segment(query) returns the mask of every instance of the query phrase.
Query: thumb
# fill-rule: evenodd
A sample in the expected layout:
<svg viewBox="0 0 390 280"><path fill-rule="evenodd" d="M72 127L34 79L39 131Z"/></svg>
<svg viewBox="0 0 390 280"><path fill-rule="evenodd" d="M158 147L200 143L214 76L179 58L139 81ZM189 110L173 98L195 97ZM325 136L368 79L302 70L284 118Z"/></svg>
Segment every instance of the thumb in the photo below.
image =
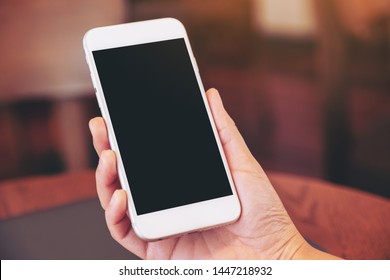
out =
<svg viewBox="0 0 390 280"><path fill-rule="evenodd" d="M249 150L243 138L237 128L234 122L228 114L225 109L218 91L212 88L207 91L206 94L216 127L229 165L232 170L244 170L250 172L264 172Z"/></svg>

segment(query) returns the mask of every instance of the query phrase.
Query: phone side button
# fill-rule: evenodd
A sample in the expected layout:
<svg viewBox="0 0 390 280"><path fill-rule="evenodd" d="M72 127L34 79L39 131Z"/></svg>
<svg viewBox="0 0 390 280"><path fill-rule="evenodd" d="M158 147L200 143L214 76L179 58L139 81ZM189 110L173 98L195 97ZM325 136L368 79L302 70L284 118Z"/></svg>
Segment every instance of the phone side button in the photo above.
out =
<svg viewBox="0 0 390 280"><path fill-rule="evenodd" d="M94 87L96 97L98 105L101 111L101 101L99 96L97 92L97 89Z"/></svg>
<svg viewBox="0 0 390 280"><path fill-rule="evenodd" d="M93 85L96 86L96 82L93 75L92 74L91 72L90 75ZM96 92L96 87L95 90Z"/></svg>
<svg viewBox="0 0 390 280"><path fill-rule="evenodd" d="M195 57L193 57L194 66L197 72L199 73L199 69L197 63L195 59Z"/></svg>

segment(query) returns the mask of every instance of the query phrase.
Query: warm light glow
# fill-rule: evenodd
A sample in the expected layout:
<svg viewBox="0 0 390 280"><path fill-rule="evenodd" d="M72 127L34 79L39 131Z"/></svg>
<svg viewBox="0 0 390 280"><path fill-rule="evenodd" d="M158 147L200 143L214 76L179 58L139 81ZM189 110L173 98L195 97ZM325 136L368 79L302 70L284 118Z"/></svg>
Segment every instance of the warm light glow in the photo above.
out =
<svg viewBox="0 0 390 280"><path fill-rule="evenodd" d="M291 0L287 1L283 0L254 0L254 10L255 14L254 19L256 28L261 32L272 35L283 36L295 36L302 37L314 35L316 27L313 4L311 0Z"/></svg>

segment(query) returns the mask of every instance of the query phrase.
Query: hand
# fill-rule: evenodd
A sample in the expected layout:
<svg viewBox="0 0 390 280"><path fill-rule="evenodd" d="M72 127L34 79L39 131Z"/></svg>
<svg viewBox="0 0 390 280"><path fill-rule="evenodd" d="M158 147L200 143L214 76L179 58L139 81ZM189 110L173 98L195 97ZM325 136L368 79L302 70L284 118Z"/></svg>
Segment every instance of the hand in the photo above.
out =
<svg viewBox="0 0 390 280"><path fill-rule="evenodd" d="M251 154L237 128L225 110L219 95L215 89L209 89L206 94L237 190L242 208L242 213L238 221L230 225L205 231L192 233L186 235L153 242L146 242L137 237L132 228L130 219L127 215L127 199L126 192L120 189L117 171L115 153L110 150L105 123L103 119L99 117L90 120L90 128L93 138L93 144L100 158L96 173L97 192L102 206L105 211L106 221L112 237L125 248L144 259L287 259L312 257L317 258L325 258L332 257L316 250L307 243L295 227L273 187L261 167Z"/></svg>

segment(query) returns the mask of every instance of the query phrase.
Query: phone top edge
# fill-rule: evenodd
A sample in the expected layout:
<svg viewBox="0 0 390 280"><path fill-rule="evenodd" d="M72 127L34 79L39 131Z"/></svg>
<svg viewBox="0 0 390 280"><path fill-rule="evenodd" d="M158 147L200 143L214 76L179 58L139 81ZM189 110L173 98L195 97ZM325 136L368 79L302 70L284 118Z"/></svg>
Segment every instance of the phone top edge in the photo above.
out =
<svg viewBox="0 0 390 280"><path fill-rule="evenodd" d="M159 18L140 21L130 22L112 25L96 27L89 30L83 35L83 43L85 51L91 51L111 48L129 45L133 45L170 39L183 37L187 37L186 30L183 24L178 19L170 17L166 17L164 18ZM135 37L131 35L136 34Z"/></svg>

